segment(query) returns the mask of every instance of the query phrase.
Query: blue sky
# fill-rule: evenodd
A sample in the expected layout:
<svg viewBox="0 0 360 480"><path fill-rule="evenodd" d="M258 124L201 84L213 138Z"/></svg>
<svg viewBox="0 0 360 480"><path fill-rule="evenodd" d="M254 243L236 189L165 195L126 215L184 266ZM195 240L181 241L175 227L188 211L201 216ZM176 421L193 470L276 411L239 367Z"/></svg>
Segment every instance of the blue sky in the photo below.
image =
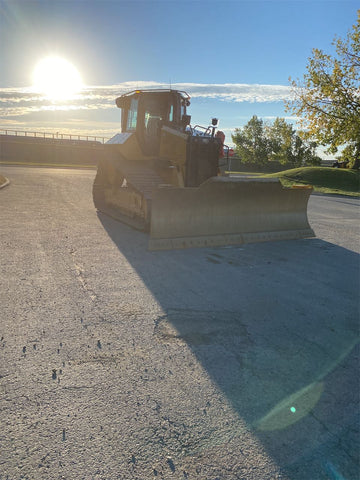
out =
<svg viewBox="0 0 360 480"><path fill-rule="evenodd" d="M285 112L283 100L290 96L289 77L300 79L306 70L307 60L315 46L331 54L334 35L344 37L355 21L360 2L351 0L236 0L232 1L210 0L162 0L126 1L62 0L32 1L0 0L0 128L36 131L58 131L66 133L112 136L119 129L119 111L114 104L115 97L127 90L143 86L161 86L185 89L192 97L190 112L193 124L208 124L212 116L217 116L230 144L233 129L242 126L255 114L269 122L279 116L295 121L289 112ZM77 68L86 87L82 93L68 101L54 101L32 91L32 73L38 61L45 57L55 55L64 58Z"/></svg>

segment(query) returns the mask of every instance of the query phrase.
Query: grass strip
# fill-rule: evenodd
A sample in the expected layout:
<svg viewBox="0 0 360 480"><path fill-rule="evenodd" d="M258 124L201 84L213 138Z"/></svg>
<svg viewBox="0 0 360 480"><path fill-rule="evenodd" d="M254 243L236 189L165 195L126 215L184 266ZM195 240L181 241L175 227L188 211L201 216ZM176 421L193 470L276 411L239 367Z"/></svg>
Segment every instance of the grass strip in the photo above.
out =
<svg viewBox="0 0 360 480"><path fill-rule="evenodd" d="M0 165L6 165L13 166L11 165L20 166L42 167L64 168L96 169L98 167L95 165L71 164L58 163L47 163L25 162L16 162L4 161L0 161Z"/></svg>
<svg viewBox="0 0 360 480"><path fill-rule="evenodd" d="M283 185L287 187L297 184L308 185L313 186L314 191L322 193L343 195L360 197L360 172L356 170L346 169L340 169L329 167L302 167L271 174L263 175L264 178L271 178L278 177Z"/></svg>

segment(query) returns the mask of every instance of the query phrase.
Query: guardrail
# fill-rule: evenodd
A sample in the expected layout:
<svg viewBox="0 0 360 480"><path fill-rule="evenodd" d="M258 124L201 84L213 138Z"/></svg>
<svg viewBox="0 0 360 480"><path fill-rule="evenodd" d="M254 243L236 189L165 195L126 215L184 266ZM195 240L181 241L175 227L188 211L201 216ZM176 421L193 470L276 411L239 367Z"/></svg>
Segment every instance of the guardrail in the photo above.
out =
<svg viewBox="0 0 360 480"><path fill-rule="evenodd" d="M42 132L24 131L16 130L0 129L0 135L8 135L24 137L46 138L64 140L92 141L96 141L103 144L110 138L104 137L85 135L81 135L67 134L58 132L54 133L46 132Z"/></svg>

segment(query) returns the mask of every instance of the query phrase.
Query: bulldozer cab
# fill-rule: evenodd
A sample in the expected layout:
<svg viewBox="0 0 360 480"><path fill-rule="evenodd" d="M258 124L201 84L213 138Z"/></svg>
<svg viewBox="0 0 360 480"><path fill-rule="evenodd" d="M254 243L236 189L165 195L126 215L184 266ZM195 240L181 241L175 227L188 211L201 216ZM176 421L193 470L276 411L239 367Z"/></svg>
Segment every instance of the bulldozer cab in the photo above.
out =
<svg viewBox="0 0 360 480"><path fill-rule="evenodd" d="M123 95L116 99L116 104L122 111L121 127L122 132L135 133L138 139L143 154L153 156L159 154L161 129L165 125L178 130L184 130L186 126L189 122L189 118L186 114L186 107L190 104L188 95L184 92L172 90L159 91L153 90L137 90Z"/></svg>

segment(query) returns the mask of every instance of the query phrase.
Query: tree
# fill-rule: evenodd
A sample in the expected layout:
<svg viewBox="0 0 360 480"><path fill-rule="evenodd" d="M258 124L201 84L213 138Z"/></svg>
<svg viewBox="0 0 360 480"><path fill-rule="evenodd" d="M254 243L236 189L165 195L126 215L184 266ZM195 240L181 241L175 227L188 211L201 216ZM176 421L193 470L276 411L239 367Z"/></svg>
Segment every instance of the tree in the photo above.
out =
<svg viewBox="0 0 360 480"><path fill-rule="evenodd" d="M263 165L267 163L270 150L270 146L269 141L265 134L263 120L254 115L242 129L236 128L235 132L232 136L232 139L236 146L236 152L244 163L252 163L260 165Z"/></svg>
<svg viewBox="0 0 360 480"><path fill-rule="evenodd" d="M236 146L236 152L244 163L251 163L262 166L278 164L295 167L305 165L317 165L321 163L321 159L315 153L317 144L301 137L294 129L292 125L288 123L282 118L276 118L272 125L264 125L263 120L254 115L242 129L236 128L232 139Z"/></svg>
<svg viewBox="0 0 360 480"><path fill-rule="evenodd" d="M318 146L316 142L309 139L303 138L305 133L301 132L299 135L295 134L294 140L294 144L293 163L298 166L306 165L307 166L311 165L313 166L317 166L321 165L321 158L316 153L317 146Z"/></svg>
<svg viewBox="0 0 360 480"><path fill-rule="evenodd" d="M287 123L285 119L277 117L272 125L267 127L267 133L271 147L271 153L269 159L272 161L276 161L282 164L293 163L293 149L294 137L295 133L291 124Z"/></svg>
<svg viewBox="0 0 360 480"><path fill-rule="evenodd" d="M276 161L281 164L294 166L292 167L307 165L321 165L321 159L316 153L317 143L306 139L303 132L296 132L292 124L286 122L285 119L277 117L272 125L267 127L267 132L271 147L270 161Z"/></svg>
<svg viewBox="0 0 360 480"><path fill-rule="evenodd" d="M290 79L294 94L294 100L287 103L287 108L297 115L304 117L301 121L302 126L306 131L307 136L315 138L320 144L327 146L330 153L336 153L339 147L346 147L346 156L352 159L353 165L358 166L360 158L360 10L358 10L357 22L348 33L345 40L335 37L333 44L337 55L329 55L318 49L313 49L312 54L308 61L307 70L302 82Z"/></svg>

